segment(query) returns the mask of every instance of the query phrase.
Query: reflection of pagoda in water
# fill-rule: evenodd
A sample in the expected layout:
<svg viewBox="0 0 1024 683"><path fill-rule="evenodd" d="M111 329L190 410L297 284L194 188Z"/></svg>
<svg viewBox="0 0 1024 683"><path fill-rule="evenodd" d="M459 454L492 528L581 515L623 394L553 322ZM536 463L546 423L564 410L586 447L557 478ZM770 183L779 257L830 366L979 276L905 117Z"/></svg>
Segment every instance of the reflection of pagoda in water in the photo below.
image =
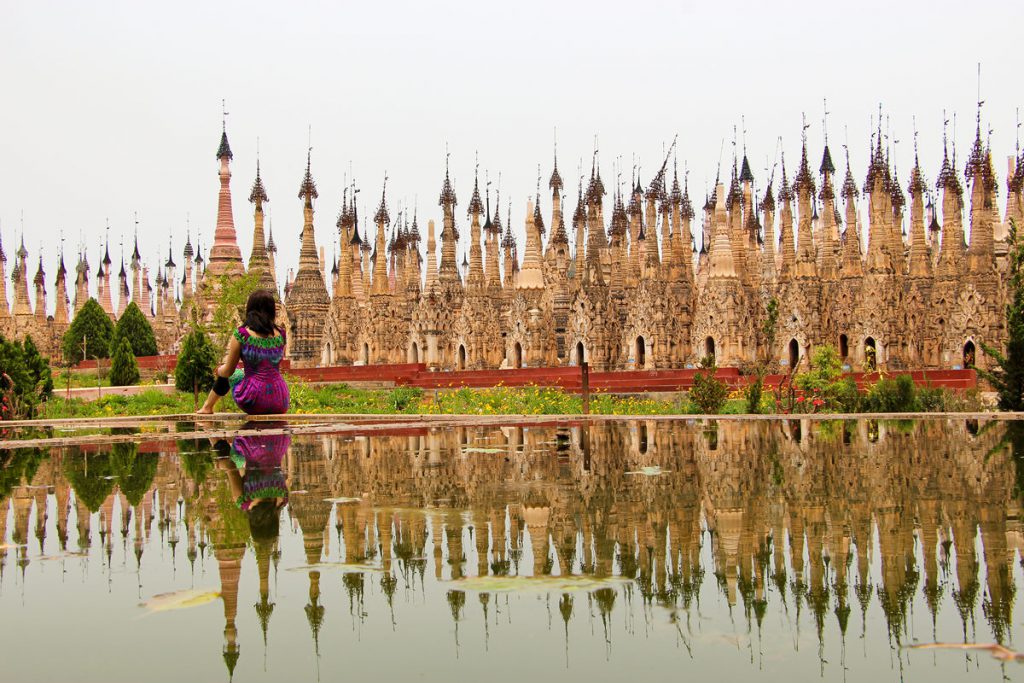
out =
<svg viewBox="0 0 1024 683"><path fill-rule="evenodd" d="M373 566L378 573L346 571L341 580L355 620L372 610L371 597L383 595L395 620L393 597L399 584L415 591L432 579L450 581L484 574L626 576L643 603L688 615L703 590L720 590L733 615L760 633L769 610L787 609L800 625L814 629L821 647L832 628L844 638L858 608L863 625L872 602L882 609L892 643L908 643L911 604L920 591L934 628L940 609L956 609L967 638L986 639L967 628L981 614L993 640L1009 640L1015 594L1013 562L1023 543L1012 461L1000 453L986 457L1007 428L999 421L980 431L950 420L906 423L780 421L694 424L652 420L545 428L515 426L409 430L413 433L366 437L348 435L295 441L287 464L292 493L286 513L302 536L304 556L286 558L287 563L314 565L326 559ZM238 590L249 531L210 455L183 443L180 455L157 456L95 447L88 452L70 448L50 456L29 450L10 452L0 507L0 532L17 547L0 549L0 581L12 562L33 581L32 556L55 551L45 532L54 521L60 548L95 548L108 567L112 553L123 553L139 565L145 548L163 544L169 562L179 541L193 563L209 541L218 566L225 618L223 656L230 673L240 657L236 620L254 617L250 610L238 615ZM609 643L616 625L610 614L629 604L614 587L587 594L553 593L552 613L561 614L568 648L570 622L592 613L602 623ZM260 591L249 598L265 637L272 625L269 574L278 551L275 543L253 544ZM463 630L473 618L493 619L494 594L468 592L454 585L444 587L450 613ZM320 570L308 569L309 591L304 610L316 651L325 619Z"/></svg>

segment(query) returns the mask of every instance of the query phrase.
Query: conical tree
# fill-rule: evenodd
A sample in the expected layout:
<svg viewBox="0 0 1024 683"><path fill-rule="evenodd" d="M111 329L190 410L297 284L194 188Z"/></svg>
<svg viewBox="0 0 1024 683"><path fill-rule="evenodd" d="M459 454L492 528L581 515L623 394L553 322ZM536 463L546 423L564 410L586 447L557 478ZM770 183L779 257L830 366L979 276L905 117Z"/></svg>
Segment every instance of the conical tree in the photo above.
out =
<svg viewBox="0 0 1024 683"><path fill-rule="evenodd" d="M5 376L0 383L0 392L3 404L0 408L0 415L7 417L34 417L36 408L52 394L53 384L48 360L42 357L30 336L26 336L24 343L17 341L8 341L0 334L0 374Z"/></svg>
<svg viewBox="0 0 1024 683"><path fill-rule="evenodd" d="M30 482L42 461L48 458L48 451L40 448L22 448L0 454L0 499L5 501L13 489L25 482Z"/></svg>
<svg viewBox="0 0 1024 683"><path fill-rule="evenodd" d="M159 459L156 455L145 454L139 455L137 443L116 443L111 448L111 468L118 486L131 506L137 506L151 486L155 476Z"/></svg>
<svg viewBox="0 0 1024 683"><path fill-rule="evenodd" d="M120 334L115 332L115 340L113 344L113 352L111 361L110 380L112 386L129 386L138 384L140 380L139 368L129 340Z"/></svg>
<svg viewBox="0 0 1024 683"><path fill-rule="evenodd" d="M65 362L76 363L86 358L94 359L108 358L110 354L110 342L114 333L114 325L95 299L90 298L75 317L64 336L62 346Z"/></svg>
<svg viewBox="0 0 1024 683"><path fill-rule="evenodd" d="M175 370L175 385L178 390L188 392L209 391L213 383L213 376L216 365L216 352L206 333L202 329L196 328L186 336L177 359L177 364Z"/></svg>
<svg viewBox="0 0 1024 683"><path fill-rule="evenodd" d="M40 399L47 400L52 394L54 386L49 359L42 356L30 335L26 335L23 346L26 367L32 378L36 392Z"/></svg>
<svg viewBox="0 0 1024 683"><path fill-rule="evenodd" d="M202 486L205 482L209 473L213 467L213 453L208 439L183 439L178 442L178 452L180 461L186 474L195 484L197 488Z"/></svg>
<svg viewBox="0 0 1024 683"><path fill-rule="evenodd" d="M130 342L133 354L137 357L157 355L158 351L156 340L152 327L146 317L133 300L127 307L118 320L115 327L117 333Z"/></svg>
<svg viewBox="0 0 1024 683"><path fill-rule="evenodd" d="M86 453L77 448L71 448L64 456L64 473L76 496L92 512L96 512L114 489L115 485L110 452Z"/></svg>

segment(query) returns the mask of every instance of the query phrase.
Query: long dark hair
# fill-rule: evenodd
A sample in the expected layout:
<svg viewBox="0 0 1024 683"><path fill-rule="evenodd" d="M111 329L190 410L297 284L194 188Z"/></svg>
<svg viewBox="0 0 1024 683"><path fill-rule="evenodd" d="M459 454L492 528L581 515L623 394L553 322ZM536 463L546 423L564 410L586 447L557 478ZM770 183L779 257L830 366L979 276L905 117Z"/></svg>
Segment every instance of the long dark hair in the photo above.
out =
<svg viewBox="0 0 1024 683"><path fill-rule="evenodd" d="M247 518L253 540L258 543L263 542L271 543L279 538L279 524L281 513L281 509L270 500L262 500L253 505L247 512Z"/></svg>
<svg viewBox="0 0 1024 683"><path fill-rule="evenodd" d="M251 331L261 335L272 335L276 330L275 324L276 304L272 291L260 289L252 292L247 301L244 321L245 327Z"/></svg>

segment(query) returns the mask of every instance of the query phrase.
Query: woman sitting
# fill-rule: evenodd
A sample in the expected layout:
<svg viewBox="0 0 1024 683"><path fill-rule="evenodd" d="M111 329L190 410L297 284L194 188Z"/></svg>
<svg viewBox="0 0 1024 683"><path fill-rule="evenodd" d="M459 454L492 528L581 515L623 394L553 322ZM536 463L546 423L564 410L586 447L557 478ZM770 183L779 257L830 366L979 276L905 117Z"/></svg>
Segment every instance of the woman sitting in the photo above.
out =
<svg viewBox="0 0 1024 683"><path fill-rule="evenodd" d="M225 362L216 370L213 388L204 404L196 413L212 414L217 403L230 389L237 406L246 413L256 415L285 413L289 406L289 389L279 370L279 365L284 355L286 342L284 329L275 326L276 306L273 294L265 289L252 292L247 302L244 324L235 331L229 343ZM244 369L235 370L240 359Z"/></svg>

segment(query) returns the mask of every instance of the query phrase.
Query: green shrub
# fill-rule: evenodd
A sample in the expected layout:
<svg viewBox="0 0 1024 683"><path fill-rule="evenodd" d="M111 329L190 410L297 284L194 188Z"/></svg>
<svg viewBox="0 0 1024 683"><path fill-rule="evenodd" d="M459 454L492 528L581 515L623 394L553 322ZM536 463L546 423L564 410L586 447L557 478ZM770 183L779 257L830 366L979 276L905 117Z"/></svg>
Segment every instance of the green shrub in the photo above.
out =
<svg viewBox="0 0 1024 683"><path fill-rule="evenodd" d="M151 486L156 473L159 458L152 454L138 454L138 444L126 442L113 444L111 448L111 469L119 488L130 505L137 506Z"/></svg>
<svg viewBox="0 0 1024 683"><path fill-rule="evenodd" d="M110 381L112 386L129 386L138 384L140 380L139 369L130 341L119 333L115 333L115 339L110 371Z"/></svg>
<svg viewBox="0 0 1024 683"><path fill-rule="evenodd" d="M411 406L417 405L423 394L422 389L411 387L396 387L390 393L390 401L393 405L396 412L404 412Z"/></svg>
<svg viewBox="0 0 1024 683"><path fill-rule="evenodd" d="M14 488L21 485L23 481L27 482L31 481L43 461L49 458L49 449L39 448L20 448L11 450L0 452L0 500L6 502Z"/></svg>
<svg viewBox="0 0 1024 683"><path fill-rule="evenodd" d="M90 512L97 512L105 500L113 491L116 484L111 462L111 453L102 451L86 454L78 447L73 447L65 451L63 459L64 475L71 486L77 501L85 505Z"/></svg>
<svg viewBox="0 0 1024 683"><path fill-rule="evenodd" d="M843 377L842 360L834 346L827 344L815 347L811 360L811 370L798 374L793 381L794 386L804 393L805 400L801 402L801 407L818 412L849 412L857 410L859 401L856 384L851 379Z"/></svg>
<svg viewBox="0 0 1024 683"><path fill-rule="evenodd" d="M694 384L689 393L690 400L694 403L703 414L719 414L726 401L729 392L726 384L714 376L717 369L713 356L708 356L701 360L701 370L694 375Z"/></svg>
<svg viewBox="0 0 1024 683"><path fill-rule="evenodd" d="M861 398L855 381L850 378L843 378L834 384L832 389L834 397L839 409L844 412L855 412L859 410Z"/></svg>
<svg viewBox="0 0 1024 683"><path fill-rule="evenodd" d="M927 412L945 412L948 391L940 387L924 387L918 390L917 397L917 403L920 410Z"/></svg>
<svg viewBox="0 0 1024 683"><path fill-rule="evenodd" d="M811 370L797 376L795 382L800 389L807 391L815 389L824 390L832 383L842 378L842 361L836 349L831 345L825 344L815 347L811 360Z"/></svg>
<svg viewBox="0 0 1024 683"><path fill-rule="evenodd" d="M954 391L941 387L926 386L917 389L917 409L926 412L980 412L986 409L981 398L980 392L977 388L961 391Z"/></svg>
<svg viewBox="0 0 1024 683"><path fill-rule="evenodd" d="M893 379L885 376L869 388L864 398L864 407L866 412L881 412L885 413L910 412L918 410L917 391L911 375L901 375Z"/></svg>
<svg viewBox="0 0 1024 683"><path fill-rule="evenodd" d="M91 297L76 315L64 336L62 343L62 349L65 362L75 364L86 358L93 359L108 358L110 354L110 342L114 332L114 325L97 301Z"/></svg>
<svg viewBox="0 0 1024 683"><path fill-rule="evenodd" d="M217 360L215 350L209 338L202 329L196 328L187 335L178 354L177 363L175 370L175 385L177 390L187 392L199 391L203 392L208 391L212 388Z"/></svg>
<svg viewBox="0 0 1024 683"><path fill-rule="evenodd" d="M763 391L763 376L758 374L752 382L744 389L745 407L745 412L752 414L759 414L761 410Z"/></svg>
<svg viewBox="0 0 1024 683"><path fill-rule="evenodd" d="M53 389L53 381L48 359L42 357L30 336L26 336L24 342L16 341L8 341L0 335L0 396L0 418L34 418L38 406L51 396Z"/></svg>
<svg viewBox="0 0 1024 683"><path fill-rule="evenodd" d="M134 301L128 304L115 326L116 334L128 340L134 356L150 356L157 355L158 351L154 333L150 323ZM112 348L110 353L114 353L116 349Z"/></svg>

